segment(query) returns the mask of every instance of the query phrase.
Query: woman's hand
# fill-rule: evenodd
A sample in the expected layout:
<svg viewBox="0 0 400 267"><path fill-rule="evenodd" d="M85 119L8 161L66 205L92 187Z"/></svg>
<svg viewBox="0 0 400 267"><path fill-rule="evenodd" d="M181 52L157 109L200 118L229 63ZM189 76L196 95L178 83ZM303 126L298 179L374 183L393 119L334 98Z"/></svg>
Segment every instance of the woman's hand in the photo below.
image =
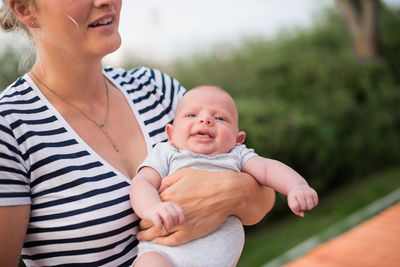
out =
<svg viewBox="0 0 400 267"><path fill-rule="evenodd" d="M272 190L259 185L252 177L244 173L224 172L209 172L190 169L183 169L163 179L160 189L160 196L163 201L171 201L182 207L185 217L185 223L172 229L167 229L168 233L153 226L149 228L149 224L145 222L141 222L141 229L145 229L138 234L138 239L143 240L153 240L157 243L172 246L180 245L189 241L203 236L217 229L225 220L230 215L235 215L241 219L243 224L252 224L257 222L272 208L274 201L274 194Z"/></svg>

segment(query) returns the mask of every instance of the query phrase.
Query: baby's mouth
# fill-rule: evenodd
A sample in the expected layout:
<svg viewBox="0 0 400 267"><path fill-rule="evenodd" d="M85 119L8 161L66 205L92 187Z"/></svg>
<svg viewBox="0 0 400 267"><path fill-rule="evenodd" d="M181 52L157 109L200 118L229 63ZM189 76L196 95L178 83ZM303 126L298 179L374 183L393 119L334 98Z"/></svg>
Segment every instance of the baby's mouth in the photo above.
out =
<svg viewBox="0 0 400 267"><path fill-rule="evenodd" d="M198 131L194 133L193 132L192 136L203 138L214 138L213 134L207 131Z"/></svg>

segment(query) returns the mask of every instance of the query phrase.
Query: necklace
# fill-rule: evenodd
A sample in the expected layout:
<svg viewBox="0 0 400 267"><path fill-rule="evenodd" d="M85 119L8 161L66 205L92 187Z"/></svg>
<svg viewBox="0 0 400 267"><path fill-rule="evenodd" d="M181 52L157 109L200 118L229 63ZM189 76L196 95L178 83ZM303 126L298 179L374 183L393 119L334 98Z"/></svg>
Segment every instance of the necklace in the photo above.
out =
<svg viewBox="0 0 400 267"><path fill-rule="evenodd" d="M105 118L103 122L100 122L95 120L91 118L84 112L79 108L78 107L67 100L61 95L55 91L50 88L43 82L31 71L30 74L44 87L49 91L60 99L65 103L71 106L78 111L81 115L87 119L92 122L100 128L106 137L112 145L115 151L119 152L119 148L118 147L115 143L106 129L107 121L109 113L109 89L106 81L104 78L105 87L106 91L107 105Z"/></svg>

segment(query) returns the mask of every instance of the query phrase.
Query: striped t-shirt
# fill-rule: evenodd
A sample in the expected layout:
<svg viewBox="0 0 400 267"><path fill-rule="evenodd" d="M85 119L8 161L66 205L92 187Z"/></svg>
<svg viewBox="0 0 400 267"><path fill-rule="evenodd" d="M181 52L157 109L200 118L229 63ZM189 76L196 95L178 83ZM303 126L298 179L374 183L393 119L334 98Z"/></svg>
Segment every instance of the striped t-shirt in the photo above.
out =
<svg viewBox="0 0 400 267"><path fill-rule="evenodd" d="M22 255L24 262L28 266L130 266L136 256L138 218L132 211L129 199L130 180L119 172L103 159L83 141L39 90L29 76L24 75L0 94L0 206L31 205L31 213ZM102 72L127 98L141 128L149 150L156 144L167 139L164 126L173 120L177 103L185 91L177 81L156 70L141 67L130 71L119 69L107 68Z"/></svg>

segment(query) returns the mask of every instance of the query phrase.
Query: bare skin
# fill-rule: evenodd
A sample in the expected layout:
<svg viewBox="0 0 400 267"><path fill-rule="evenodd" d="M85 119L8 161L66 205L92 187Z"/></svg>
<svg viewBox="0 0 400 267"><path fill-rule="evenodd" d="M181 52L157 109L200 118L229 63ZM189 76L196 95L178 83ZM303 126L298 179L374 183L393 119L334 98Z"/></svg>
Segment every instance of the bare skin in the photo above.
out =
<svg viewBox="0 0 400 267"><path fill-rule="evenodd" d="M28 205L24 205L22 206L0 207L0 218L7 218L7 220L3 219L0 220L0 235L2 240L0 243L0 266L18 266L19 261L20 257L20 253L24 242L25 237L25 233L29 222L30 206Z"/></svg>

